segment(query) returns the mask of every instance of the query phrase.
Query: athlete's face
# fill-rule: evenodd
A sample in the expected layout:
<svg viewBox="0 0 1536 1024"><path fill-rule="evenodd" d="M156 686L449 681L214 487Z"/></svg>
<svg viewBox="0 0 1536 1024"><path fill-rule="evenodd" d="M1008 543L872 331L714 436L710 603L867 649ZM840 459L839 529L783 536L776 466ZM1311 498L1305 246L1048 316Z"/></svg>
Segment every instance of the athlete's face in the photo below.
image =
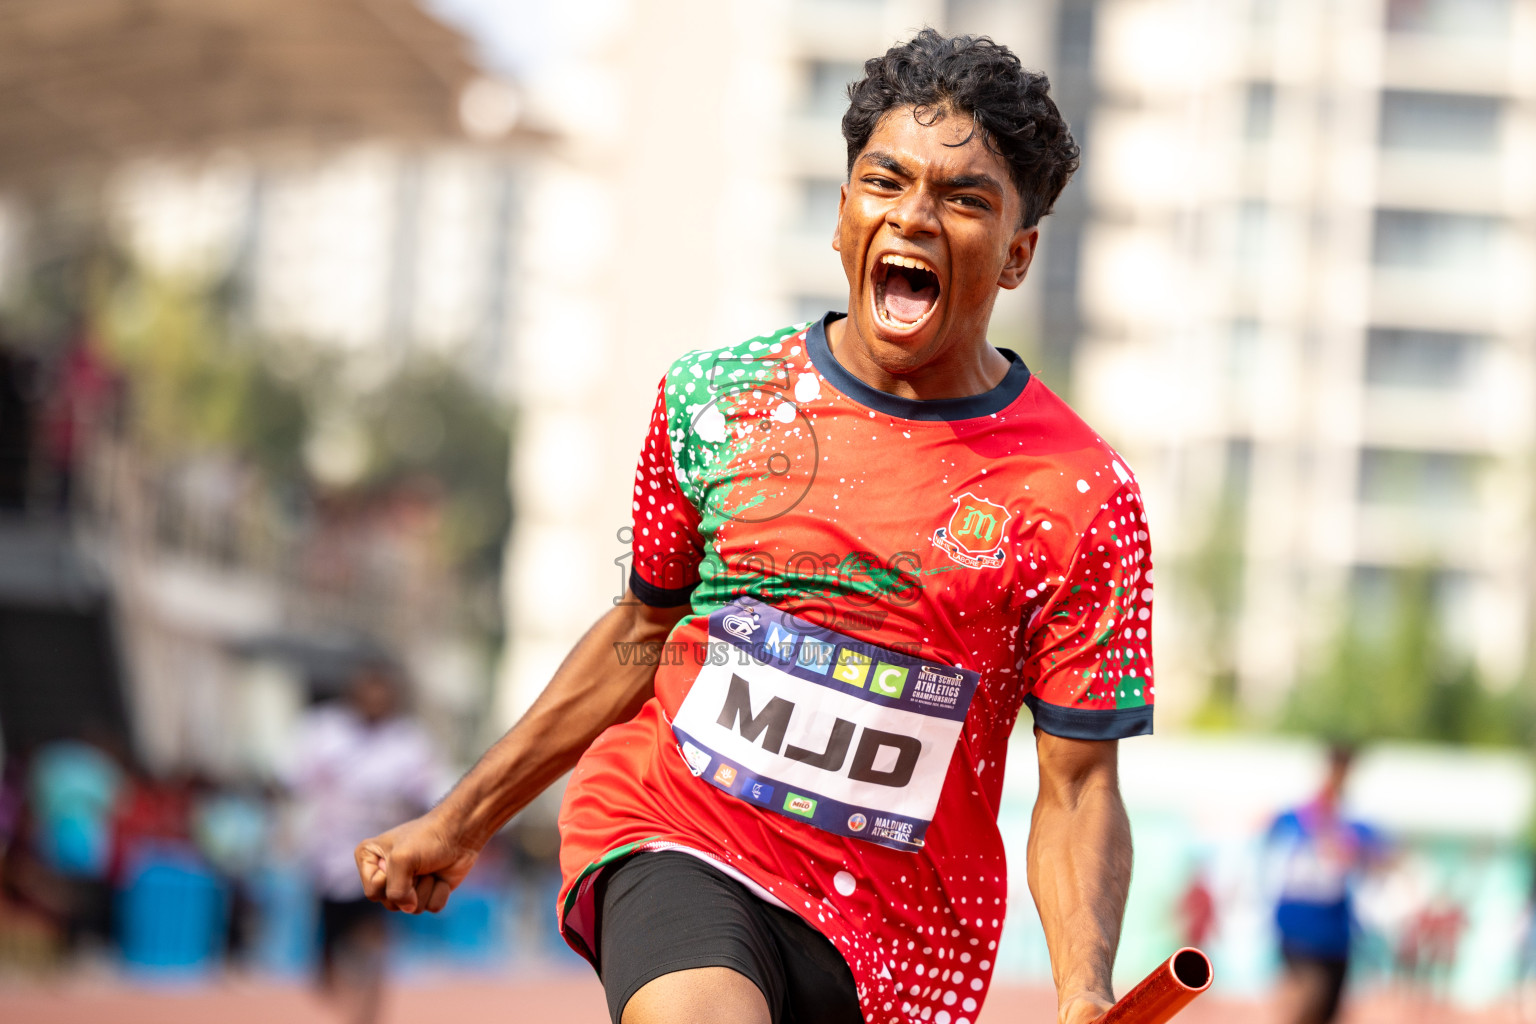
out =
<svg viewBox="0 0 1536 1024"><path fill-rule="evenodd" d="M841 196L834 247L840 254L850 286L848 326L872 360L891 373L906 374L983 343L998 288L1016 288L1025 277L1038 237L1038 228L1021 228L1022 201L1009 176L1006 162L986 146L969 116L950 112L926 125L907 107L888 111L855 163Z"/></svg>

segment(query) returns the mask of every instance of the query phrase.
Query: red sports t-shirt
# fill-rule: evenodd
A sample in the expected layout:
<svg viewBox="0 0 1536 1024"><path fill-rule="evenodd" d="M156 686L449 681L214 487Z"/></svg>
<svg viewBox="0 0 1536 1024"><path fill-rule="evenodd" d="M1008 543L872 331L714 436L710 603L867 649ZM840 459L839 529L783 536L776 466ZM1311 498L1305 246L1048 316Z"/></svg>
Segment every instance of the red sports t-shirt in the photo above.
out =
<svg viewBox="0 0 1536 1024"><path fill-rule="evenodd" d="M591 958L592 881L604 866L640 850L679 849L706 859L768 899L796 912L835 943L853 972L866 1020L973 1024L988 987L1007 902L1007 867L996 822L1009 734L1026 704L1041 730L1068 738L1115 739L1151 732L1151 567L1142 497L1124 461L1014 356L1003 382L981 396L931 401L908 400L871 389L838 365L827 344L822 322L679 359L664 378L636 476L631 590L649 605L692 605L661 652L653 697L633 720L605 730L576 766L561 809L562 931L574 948Z"/></svg>

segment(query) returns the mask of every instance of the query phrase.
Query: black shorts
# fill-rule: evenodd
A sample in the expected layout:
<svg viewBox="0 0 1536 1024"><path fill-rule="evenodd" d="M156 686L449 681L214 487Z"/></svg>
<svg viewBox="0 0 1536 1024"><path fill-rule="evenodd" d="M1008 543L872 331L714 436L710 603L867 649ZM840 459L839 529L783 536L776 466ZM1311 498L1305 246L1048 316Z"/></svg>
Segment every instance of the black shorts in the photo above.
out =
<svg viewBox="0 0 1536 1024"><path fill-rule="evenodd" d="M334 963L339 951L351 944L360 935L382 932L386 922L386 910L382 905L361 897L354 900L335 900L324 898L320 901L320 928L322 964L328 966Z"/></svg>
<svg viewBox="0 0 1536 1024"><path fill-rule="evenodd" d="M1292 971L1315 973L1319 984L1312 992L1317 1003L1310 1008L1313 1015L1312 1019L1325 1022L1334 1020L1338 1015L1348 971L1348 960L1341 957L1325 957L1282 943L1282 958L1287 968Z"/></svg>
<svg viewBox="0 0 1536 1024"><path fill-rule="evenodd" d="M687 853L653 852L633 855L602 872L594 894L599 913L595 934L599 968L613 1024L620 1024L625 1005L641 987L664 974L704 967L727 967L749 978L765 995L774 1024L862 1024L863 1020L852 972L831 942L795 914L766 903L734 879Z"/></svg>

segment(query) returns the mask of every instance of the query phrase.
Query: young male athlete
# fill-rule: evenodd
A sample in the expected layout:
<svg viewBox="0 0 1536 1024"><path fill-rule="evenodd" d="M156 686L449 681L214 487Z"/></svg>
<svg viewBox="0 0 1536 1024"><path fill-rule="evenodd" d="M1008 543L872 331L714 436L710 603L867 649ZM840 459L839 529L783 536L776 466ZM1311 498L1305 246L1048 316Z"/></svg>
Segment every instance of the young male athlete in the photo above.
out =
<svg viewBox="0 0 1536 1024"><path fill-rule="evenodd" d="M842 123L850 159L834 240L849 280L848 312L676 361L663 379L635 481L632 599L602 617L574 649L534 707L430 814L359 845L358 864L371 897L406 911L440 910L490 835L546 785L574 766L562 811L561 930L599 970L615 1024L919 1022L973 1024L990 981L1007 900L1007 868L996 822L1009 735L1023 705L1033 712L1041 779L1028 848L1028 878L1049 942L1062 1024L1087 1024L1111 1004L1110 976L1131 867L1130 835L1116 780L1116 739L1151 731L1150 566L1141 496L1124 462L1011 354L986 343L996 293L1025 279L1045 216L1077 165L1078 149L1039 76L991 40L923 33L866 64Z"/></svg>

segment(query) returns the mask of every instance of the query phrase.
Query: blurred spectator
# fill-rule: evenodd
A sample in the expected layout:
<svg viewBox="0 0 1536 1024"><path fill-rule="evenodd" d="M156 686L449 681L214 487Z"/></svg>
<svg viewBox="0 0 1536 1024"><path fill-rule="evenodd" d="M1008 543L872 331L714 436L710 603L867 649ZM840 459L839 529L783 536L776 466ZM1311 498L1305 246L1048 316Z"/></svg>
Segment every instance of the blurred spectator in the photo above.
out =
<svg viewBox="0 0 1536 1024"><path fill-rule="evenodd" d="M1419 909L1410 919L1401 938L1398 959L1402 973L1428 992L1442 994L1454 970L1460 939L1467 923L1466 913L1459 903L1447 893L1443 893Z"/></svg>
<svg viewBox="0 0 1536 1024"><path fill-rule="evenodd" d="M75 338L58 363L44 403L41 422L41 448L54 508L61 512L68 511L72 504L76 473L83 448L96 428L109 423L119 388L117 376L99 351L90 334L83 329Z"/></svg>
<svg viewBox="0 0 1536 1024"><path fill-rule="evenodd" d="M1367 825L1343 818L1340 804L1355 752L1351 747L1336 745L1329 750L1327 775L1319 793L1310 802L1280 815L1270 827L1267 841L1280 858L1281 884L1275 913L1285 971L1282 994L1286 1024L1327 1024L1338 1016L1348 970L1353 923L1352 891L1364 869L1381 858L1385 848L1382 837Z"/></svg>
<svg viewBox="0 0 1536 1024"><path fill-rule="evenodd" d="M1216 923L1216 901L1207 881L1204 866L1197 866L1191 875L1190 880L1179 903L1178 912L1182 928L1184 945L1197 948L1202 948L1214 930Z"/></svg>
<svg viewBox="0 0 1536 1024"><path fill-rule="evenodd" d="M364 898L353 854L356 843L424 811L447 788L448 778L424 729L401 712L401 680L393 666L374 662L363 665L353 674L344 701L316 708L302 724L288 771L288 783L303 805L302 853L320 902L322 990L351 1022L366 1024L377 1019L381 995L383 959L386 937L383 907Z"/></svg>
<svg viewBox="0 0 1536 1024"><path fill-rule="evenodd" d="M52 893L53 910L60 915L67 949L76 953L87 940L105 946L111 939L111 890L108 877L112 854L112 814L123 785L123 772L118 761L101 746L82 739L66 739L47 744L38 751L31 764L28 793L34 828L32 839L38 866L51 875L53 884L39 887Z"/></svg>
<svg viewBox="0 0 1536 1024"><path fill-rule="evenodd" d="M138 862L148 853L157 849L190 847L190 783L184 779L159 780L145 773L136 773L124 788L112 815L109 875L115 888L121 888L129 882Z"/></svg>
<svg viewBox="0 0 1536 1024"><path fill-rule="evenodd" d="M27 804L28 763L25 758L15 754L6 759L4 775L0 779L0 967L20 966L36 968L50 966L57 956L66 895L40 861L31 838L36 829Z"/></svg>
<svg viewBox="0 0 1536 1024"><path fill-rule="evenodd" d="M1536 1022L1536 871L1532 872L1531 887L1521 925L1521 947L1519 951L1516 986L1516 995L1521 1022Z"/></svg>
<svg viewBox="0 0 1536 1024"><path fill-rule="evenodd" d="M0 863L2 863L20 832L22 815L25 802L25 763L20 757L10 756L5 758L0 776Z"/></svg>
<svg viewBox="0 0 1536 1024"><path fill-rule="evenodd" d="M193 803L191 824L193 838L200 853L219 875L231 897L231 910L226 945L227 952L236 960L250 948L256 907L253 893L262 853L267 847L272 827L271 807L265 793L253 790L221 790L209 789L198 794Z"/></svg>

